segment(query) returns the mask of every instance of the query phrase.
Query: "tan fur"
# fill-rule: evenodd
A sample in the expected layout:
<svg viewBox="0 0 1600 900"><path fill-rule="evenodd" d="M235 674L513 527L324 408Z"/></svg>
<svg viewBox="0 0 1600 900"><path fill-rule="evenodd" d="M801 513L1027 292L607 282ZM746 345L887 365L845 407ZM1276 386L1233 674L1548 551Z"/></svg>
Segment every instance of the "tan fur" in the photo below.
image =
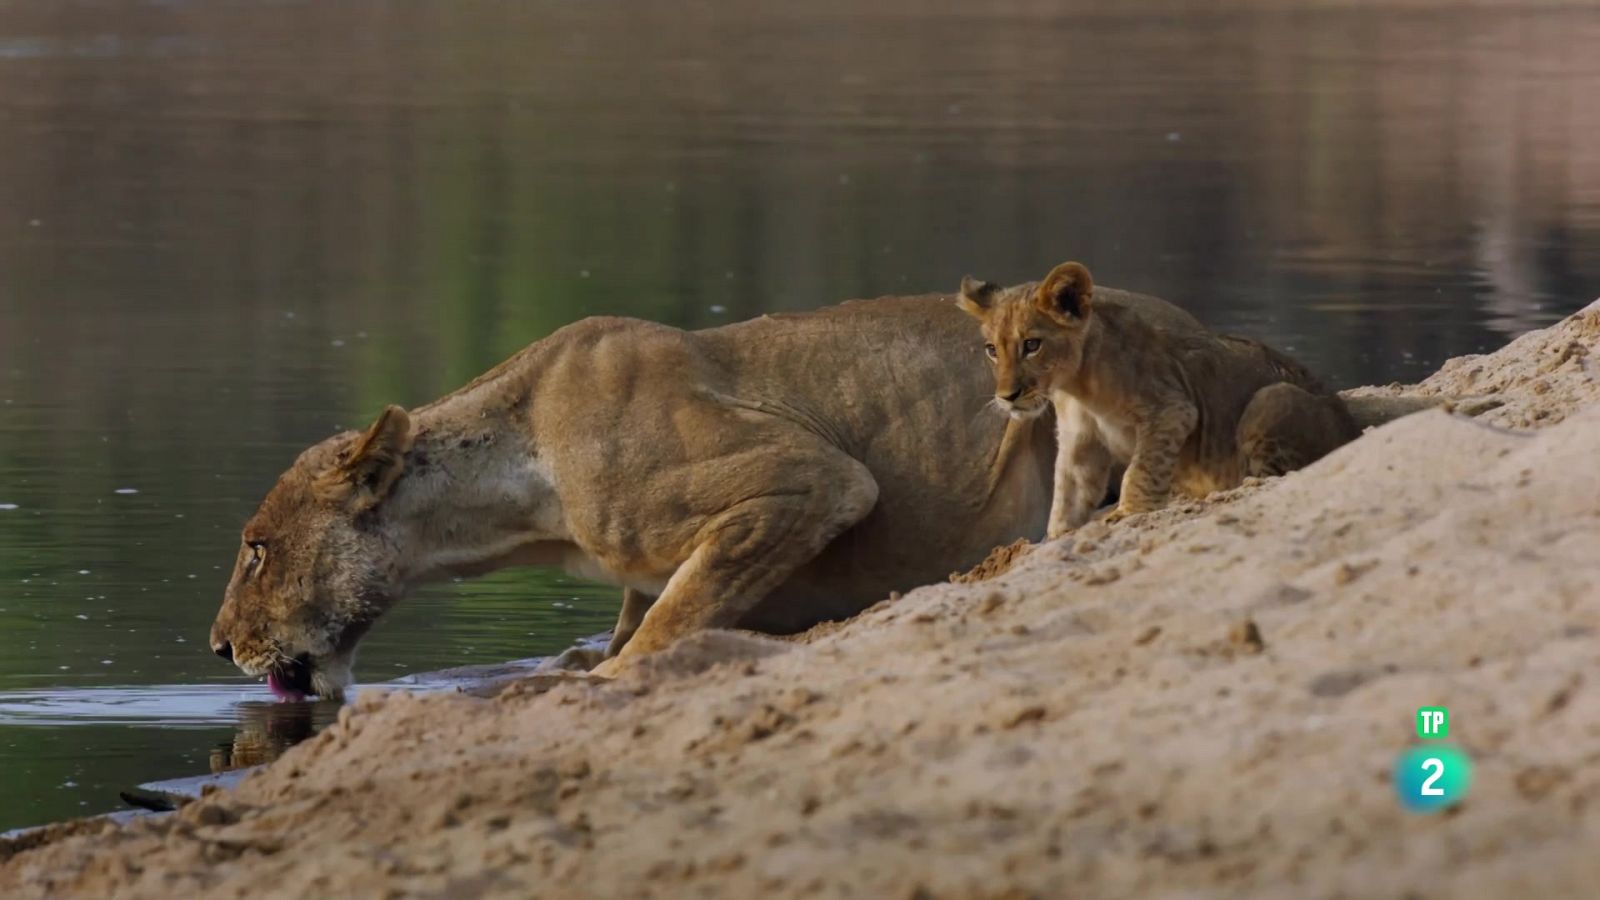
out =
<svg viewBox="0 0 1600 900"><path fill-rule="evenodd" d="M1157 322L1104 299L1085 266L1071 261L1056 267L1042 283L1001 291L964 280L957 305L978 320L994 370L997 402L1016 417L1033 417L1053 406L1059 432L1049 536L1054 538L1086 522L1104 497L1116 469L1123 468L1118 506L1106 521L1163 507L1174 490L1196 497L1235 486L1246 476L1279 475L1310 463L1360 433L1345 403L1299 364L1257 341L1215 334L1177 321Z"/></svg>
<svg viewBox="0 0 1600 900"><path fill-rule="evenodd" d="M251 675L308 665L314 692L337 696L348 682L355 644L381 613L418 582L516 565L553 564L627 588L607 669L699 629L730 626L783 634L852 614L885 597L979 562L994 546L1045 532L1054 446L1050 424L988 415L992 381L966 320L947 296L860 301L805 314L777 315L698 333L627 319L592 318L561 329L446 398L411 411L391 407L366 432L337 435L307 450L279 480L246 525L240 554L212 633L212 645Z"/></svg>
<svg viewBox="0 0 1600 900"><path fill-rule="evenodd" d="M350 681L355 646L379 616L419 582L519 565L548 564L624 586L622 610L603 670L702 628L732 626L783 634L851 615L886 596L976 564L995 546L1045 535L1057 450L1049 418L992 416L994 380L967 322L948 297L924 296L858 301L810 313L772 316L696 333L615 317L584 320L535 343L462 389L410 412L390 406L368 430L331 437L299 455L252 515L210 639L250 675L302 667L315 693L338 697ZM1100 309L1123 309L1157 329L1200 331L1196 320L1162 300L1101 288L1093 295Z"/></svg>

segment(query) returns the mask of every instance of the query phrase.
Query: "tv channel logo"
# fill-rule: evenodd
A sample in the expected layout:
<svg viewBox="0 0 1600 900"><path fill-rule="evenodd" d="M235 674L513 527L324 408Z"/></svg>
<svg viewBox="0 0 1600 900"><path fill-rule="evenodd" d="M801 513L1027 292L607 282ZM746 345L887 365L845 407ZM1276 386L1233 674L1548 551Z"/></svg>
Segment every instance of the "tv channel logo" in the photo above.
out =
<svg viewBox="0 0 1600 900"><path fill-rule="evenodd" d="M1425 813L1441 811L1457 804L1466 796L1471 784L1472 764L1469 755L1456 747L1436 743L1424 743L1402 752L1395 765L1393 776L1394 787L1402 804L1411 811ZM1422 707L1417 710L1415 724L1418 738L1430 742L1438 741L1447 737L1449 732L1449 711L1443 707Z"/></svg>
<svg viewBox="0 0 1600 900"><path fill-rule="evenodd" d="M1448 737L1449 721L1448 709L1441 707L1420 707L1417 712L1417 736L1424 740L1442 739Z"/></svg>

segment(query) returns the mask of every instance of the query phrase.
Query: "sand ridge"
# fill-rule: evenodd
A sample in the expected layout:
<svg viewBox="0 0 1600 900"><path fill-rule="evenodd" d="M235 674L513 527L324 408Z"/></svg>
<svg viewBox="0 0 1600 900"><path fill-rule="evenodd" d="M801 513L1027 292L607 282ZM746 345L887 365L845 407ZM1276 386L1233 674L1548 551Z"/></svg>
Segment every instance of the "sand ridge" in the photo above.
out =
<svg viewBox="0 0 1600 900"><path fill-rule="evenodd" d="M0 852L0 895L237 896L888 896L893 897L1582 896L1600 876L1600 693L1591 674L1600 670L1600 359L1600 303L1490 355L1451 360L1420 391L1491 396L1501 405L1472 419L1434 410L1386 425L1303 471L1108 526L1098 523L1009 559L979 580L920 588L802 643L719 631L689 639L611 684L580 680L507 688L495 697L386 695L342 709L338 723L231 791L212 794L168 818L65 836L35 850ZM1402 811L1388 783L1394 757L1414 741L1411 715L1421 705L1449 706L1453 738L1478 765L1472 795L1454 813L1424 818Z"/></svg>

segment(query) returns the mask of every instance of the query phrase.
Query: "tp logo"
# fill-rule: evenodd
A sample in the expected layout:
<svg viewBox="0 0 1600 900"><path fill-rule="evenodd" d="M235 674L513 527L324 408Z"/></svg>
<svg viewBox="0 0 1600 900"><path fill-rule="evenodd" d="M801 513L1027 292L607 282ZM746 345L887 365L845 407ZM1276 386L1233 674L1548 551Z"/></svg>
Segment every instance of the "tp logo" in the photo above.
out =
<svg viewBox="0 0 1600 900"><path fill-rule="evenodd" d="M1470 786L1472 764L1466 753L1452 746L1429 743L1413 747L1399 755L1394 771L1394 786L1401 803L1412 811L1424 813L1440 811L1454 805L1464 798ZM1436 741L1447 737L1449 728L1449 713L1445 707L1421 707L1416 712L1416 733L1423 741Z"/></svg>
<svg viewBox="0 0 1600 900"><path fill-rule="evenodd" d="M1448 727L1449 717L1448 710L1443 707L1423 707L1418 709L1417 716L1417 736L1424 740L1442 739L1448 736Z"/></svg>

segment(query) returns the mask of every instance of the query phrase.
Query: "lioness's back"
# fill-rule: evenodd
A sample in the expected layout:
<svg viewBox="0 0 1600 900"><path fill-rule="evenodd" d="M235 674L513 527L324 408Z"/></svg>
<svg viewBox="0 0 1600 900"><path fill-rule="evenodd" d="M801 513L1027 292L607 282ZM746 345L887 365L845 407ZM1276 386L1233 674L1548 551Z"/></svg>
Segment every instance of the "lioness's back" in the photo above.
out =
<svg viewBox="0 0 1600 900"><path fill-rule="evenodd" d="M793 388L806 381L819 387L843 381L843 375L879 371L884 381L897 382L917 397L946 392L972 398L978 407L989 402L992 379L971 324L949 295L930 294L855 300L807 312L769 314L743 322L692 332L703 351L755 380L782 374L781 383L768 385L784 393L784 383ZM1171 330L1202 330L1200 323L1187 312L1160 298L1113 289L1100 289L1100 303L1127 308L1155 327ZM786 371L776 374L767 363L781 356Z"/></svg>

